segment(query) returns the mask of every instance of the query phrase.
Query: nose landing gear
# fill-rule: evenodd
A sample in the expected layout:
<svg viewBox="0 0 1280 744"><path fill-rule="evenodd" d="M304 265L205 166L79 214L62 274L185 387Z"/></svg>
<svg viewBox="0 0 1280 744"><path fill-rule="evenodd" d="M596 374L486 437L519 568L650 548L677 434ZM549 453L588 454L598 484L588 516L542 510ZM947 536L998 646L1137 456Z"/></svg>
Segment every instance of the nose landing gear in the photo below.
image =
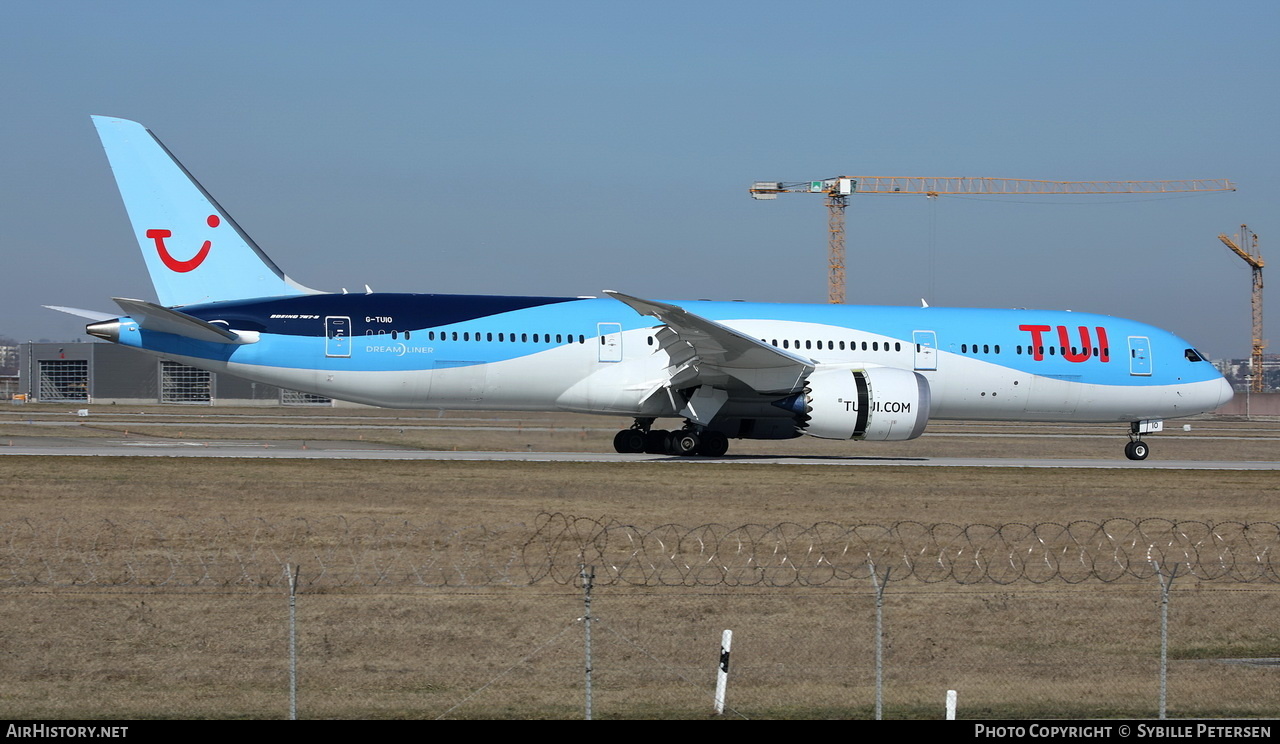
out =
<svg viewBox="0 0 1280 744"><path fill-rule="evenodd" d="M1131 423L1129 436L1130 440L1125 446L1124 451L1127 458L1131 460L1145 460L1149 454L1149 446L1141 438L1145 434L1163 431L1163 420L1139 420Z"/></svg>
<svg viewBox="0 0 1280 744"><path fill-rule="evenodd" d="M1127 443L1124 450L1127 458L1131 460L1142 460L1146 459L1149 453L1149 448L1147 444L1140 440L1134 440Z"/></svg>

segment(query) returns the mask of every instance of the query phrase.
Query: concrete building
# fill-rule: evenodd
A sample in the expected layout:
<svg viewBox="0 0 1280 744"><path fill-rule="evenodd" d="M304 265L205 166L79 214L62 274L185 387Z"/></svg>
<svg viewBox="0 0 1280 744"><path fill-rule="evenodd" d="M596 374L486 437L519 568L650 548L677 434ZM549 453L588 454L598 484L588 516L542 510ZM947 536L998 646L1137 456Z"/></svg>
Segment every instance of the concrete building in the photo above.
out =
<svg viewBox="0 0 1280 744"><path fill-rule="evenodd" d="M18 394L36 402L218 405L333 405L330 399L248 381L231 375L219 374L160 359L127 347L98 342L38 343L20 344Z"/></svg>

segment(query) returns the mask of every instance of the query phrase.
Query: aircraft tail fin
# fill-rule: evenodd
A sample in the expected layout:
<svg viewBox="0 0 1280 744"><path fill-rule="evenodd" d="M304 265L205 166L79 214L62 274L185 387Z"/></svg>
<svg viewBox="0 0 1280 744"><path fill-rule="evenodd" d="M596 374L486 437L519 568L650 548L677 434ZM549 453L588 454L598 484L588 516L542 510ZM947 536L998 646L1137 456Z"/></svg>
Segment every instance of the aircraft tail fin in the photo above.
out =
<svg viewBox="0 0 1280 744"><path fill-rule="evenodd" d="M137 122L112 117L92 116L109 161L160 303L166 307L216 301L318 293L291 280L243 231L173 155L151 132Z"/></svg>

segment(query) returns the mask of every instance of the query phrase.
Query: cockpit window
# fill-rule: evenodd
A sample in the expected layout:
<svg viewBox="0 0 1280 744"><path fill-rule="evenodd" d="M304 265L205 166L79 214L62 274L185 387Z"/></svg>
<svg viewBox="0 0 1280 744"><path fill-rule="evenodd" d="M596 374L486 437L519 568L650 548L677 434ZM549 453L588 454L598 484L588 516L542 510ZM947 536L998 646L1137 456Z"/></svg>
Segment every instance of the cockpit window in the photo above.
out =
<svg viewBox="0 0 1280 744"><path fill-rule="evenodd" d="M1199 352L1193 348L1189 348L1184 351L1185 358L1192 362L1201 362L1206 361L1204 356Z"/></svg>

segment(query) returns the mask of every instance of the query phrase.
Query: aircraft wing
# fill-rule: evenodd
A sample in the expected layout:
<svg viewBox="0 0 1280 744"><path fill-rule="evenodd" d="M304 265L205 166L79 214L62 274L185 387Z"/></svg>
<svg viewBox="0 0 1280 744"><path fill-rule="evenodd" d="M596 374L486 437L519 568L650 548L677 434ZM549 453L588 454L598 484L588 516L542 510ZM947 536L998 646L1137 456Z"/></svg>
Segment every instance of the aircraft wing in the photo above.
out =
<svg viewBox="0 0 1280 744"><path fill-rule="evenodd" d="M606 294L624 303L640 314L655 317L666 326L655 334L661 346L671 358L669 386L675 388L707 385L719 388L745 388L762 393L790 393L801 389L805 378L814 371L816 363L811 359L779 349L721 324L671 304L633 297L611 290L604 290Z"/></svg>

